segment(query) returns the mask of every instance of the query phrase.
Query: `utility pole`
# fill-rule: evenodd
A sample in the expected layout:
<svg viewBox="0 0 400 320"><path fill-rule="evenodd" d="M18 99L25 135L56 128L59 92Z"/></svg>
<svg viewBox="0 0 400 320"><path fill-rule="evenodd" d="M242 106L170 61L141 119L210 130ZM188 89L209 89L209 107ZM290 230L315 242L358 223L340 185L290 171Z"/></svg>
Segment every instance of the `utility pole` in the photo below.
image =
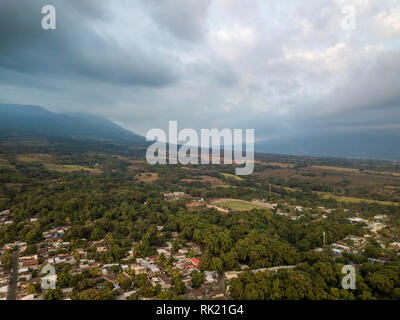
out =
<svg viewBox="0 0 400 320"><path fill-rule="evenodd" d="M323 234L323 245L325 248L326 244L326 234L324 230L322 234Z"/></svg>

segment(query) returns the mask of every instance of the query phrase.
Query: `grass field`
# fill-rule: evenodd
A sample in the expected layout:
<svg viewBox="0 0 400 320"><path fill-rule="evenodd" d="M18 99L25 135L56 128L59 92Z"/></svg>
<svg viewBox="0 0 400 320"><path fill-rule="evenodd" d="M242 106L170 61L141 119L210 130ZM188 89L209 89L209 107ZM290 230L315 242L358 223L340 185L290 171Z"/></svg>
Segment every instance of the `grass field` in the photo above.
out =
<svg viewBox="0 0 400 320"><path fill-rule="evenodd" d="M387 201L382 201L365 199L352 197L338 196L330 193L322 192L317 192L322 198L327 199L331 198L336 200L337 201L341 202L354 203L363 203L361 202L370 203L374 203L382 205L398 205L398 203Z"/></svg>
<svg viewBox="0 0 400 320"><path fill-rule="evenodd" d="M28 163L37 162L41 163L46 162L51 162L53 161L53 157L51 155L47 154L25 154L23 155L18 155L17 159L18 161Z"/></svg>
<svg viewBox="0 0 400 320"><path fill-rule="evenodd" d="M219 199L214 201L211 204L218 207L225 209L237 211L249 211L253 209L266 209L260 205L254 204L250 202L242 200L228 199Z"/></svg>
<svg viewBox="0 0 400 320"><path fill-rule="evenodd" d="M5 159L0 158L0 168L12 168L13 166Z"/></svg>
<svg viewBox="0 0 400 320"><path fill-rule="evenodd" d="M358 169L348 168L341 167L327 166L312 166L312 168L324 170L333 171L344 172L348 172L359 173L359 171Z"/></svg>
<svg viewBox="0 0 400 320"><path fill-rule="evenodd" d="M193 179L185 179L181 180L184 182L188 182L189 183L198 181L199 182L209 182L211 185L211 187L230 187L226 183L219 179L214 177L203 175L205 176L199 176L197 177L201 179L197 179L199 180Z"/></svg>
<svg viewBox="0 0 400 320"><path fill-rule="evenodd" d="M17 158L18 161L26 163L42 163L47 170L61 172L74 172L84 170L91 173L96 174L101 174L102 170L98 168L91 168L78 165L65 165L57 164L53 163L54 159L51 155L47 154L27 154L25 155L19 155Z"/></svg>
<svg viewBox="0 0 400 320"><path fill-rule="evenodd" d="M84 170L91 173L96 174L101 174L102 172L102 170L94 168L90 168L82 166L76 165L60 165L48 163L44 163L44 166L47 170L61 172L74 172Z"/></svg>
<svg viewBox="0 0 400 320"><path fill-rule="evenodd" d="M221 175L222 175L226 178L232 178L236 180L241 181L244 179L240 177L232 174L225 173L221 173Z"/></svg>
<svg viewBox="0 0 400 320"><path fill-rule="evenodd" d="M292 168L295 166L292 164L276 162L267 162L265 163L261 163L263 164L276 167L285 168Z"/></svg>

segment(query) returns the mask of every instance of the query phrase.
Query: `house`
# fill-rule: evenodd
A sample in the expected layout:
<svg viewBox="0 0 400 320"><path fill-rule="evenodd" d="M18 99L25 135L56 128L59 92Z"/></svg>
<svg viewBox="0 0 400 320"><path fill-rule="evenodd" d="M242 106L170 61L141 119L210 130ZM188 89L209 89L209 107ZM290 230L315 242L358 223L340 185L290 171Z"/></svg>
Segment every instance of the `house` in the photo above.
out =
<svg viewBox="0 0 400 320"><path fill-rule="evenodd" d="M38 300L38 296L34 294L30 294L28 295L23 297L19 300Z"/></svg>
<svg viewBox="0 0 400 320"><path fill-rule="evenodd" d="M166 290L170 289L172 284L171 285L171 280L164 274L160 274L158 277L160 281L160 284L162 289Z"/></svg>
<svg viewBox="0 0 400 320"><path fill-rule="evenodd" d="M134 291L131 291L123 293L123 297L126 299L132 295L136 293L136 290L132 290Z"/></svg>
<svg viewBox="0 0 400 320"><path fill-rule="evenodd" d="M199 300L203 298L204 296L203 291L200 289L192 289L190 292L190 294L193 298L195 300Z"/></svg>
<svg viewBox="0 0 400 320"><path fill-rule="evenodd" d="M157 250L157 251L159 255L163 254L166 258L170 258L171 256L170 251L169 253L169 248L160 248L158 249Z"/></svg>
<svg viewBox="0 0 400 320"><path fill-rule="evenodd" d="M190 260L192 263L195 269L196 267L196 270L199 266L200 260L196 258L190 258Z"/></svg>
<svg viewBox="0 0 400 320"><path fill-rule="evenodd" d="M150 262L144 259L140 258L139 257L136 261L142 266L147 267L150 263Z"/></svg>
<svg viewBox="0 0 400 320"><path fill-rule="evenodd" d="M21 281L30 281L32 279L32 275L27 268L24 268L23 272L19 272L18 280Z"/></svg>
<svg viewBox="0 0 400 320"><path fill-rule="evenodd" d="M400 250L400 242L394 242L390 244L388 248L394 250Z"/></svg>
<svg viewBox="0 0 400 320"><path fill-rule="evenodd" d="M38 259L35 259L33 260L24 261L23 263L23 266L33 267L37 266L36 267L38 266L38 261L39 263Z"/></svg>
<svg viewBox="0 0 400 320"><path fill-rule="evenodd" d="M135 275L143 274L147 273L146 267L138 265L133 265L132 264L131 269L134 271Z"/></svg>
<svg viewBox="0 0 400 320"><path fill-rule="evenodd" d="M160 281L157 277L153 277L151 280L151 285L154 287L159 284L160 284L161 287Z"/></svg>
<svg viewBox="0 0 400 320"><path fill-rule="evenodd" d="M32 255L30 256L20 257L19 260L21 261L34 260L38 259L38 255Z"/></svg>
<svg viewBox="0 0 400 320"><path fill-rule="evenodd" d="M200 197L199 197L191 197L190 200L193 201L201 201L199 202L204 201L204 198Z"/></svg>
<svg viewBox="0 0 400 320"><path fill-rule="evenodd" d="M156 266L151 264L147 266L147 274L150 276L148 277L152 277L156 275L162 271Z"/></svg>
<svg viewBox="0 0 400 320"><path fill-rule="evenodd" d="M212 283L217 282L218 276L217 272L213 271L205 271L206 279L205 277L205 282L209 284Z"/></svg>
<svg viewBox="0 0 400 320"><path fill-rule="evenodd" d="M158 256L150 256L152 257L148 257L147 260L152 264L153 264L157 263L158 259Z"/></svg>
<svg viewBox="0 0 400 320"><path fill-rule="evenodd" d="M182 278L182 282L186 285L186 287L190 288L192 285L192 280L191 276L187 276Z"/></svg>
<svg viewBox="0 0 400 320"><path fill-rule="evenodd" d="M224 299L224 293L222 291L218 290L211 292L210 297L213 299Z"/></svg>
<svg viewBox="0 0 400 320"><path fill-rule="evenodd" d="M96 252L99 253L106 252L107 250L108 249L104 246L101 246L96 248Z"/></svg>
<svg viewBox="0 0 400 320"><path fill-rule="evenodd" d="M63 294L68 294L73 292L73 288L66 288L62 289Z"/></svg>
<svg viewBox="0 0 400 320"><path fill-rule="evenodd" d="M48 252L47 248L40 248L39 251L39 256L44 258L48 257Z"/></svg>
<svg viewBox="0 0 400 320"><path fill-rule="evenodd" d="M124 271L128 270L129 268L129 266L127 265L121 265L121 269Z"/></svg>
<svg viewBox="0 0 400 320"><path fill-rule="evenodd" d="M0 294L3 293L7 293L8 291L8 286L2 286L4 287L0 287Z"/></svg>
<svg viewBox="0 0 400 320"><path fill-rule="evenodd" d="M333 248L332 251L337 255L341 255L343 251L343 250L335 248Z"/></svg>
<svg viewBox="0 0 400 320"><path fill-rule="evenodd" d="M240 273L241 272L233 271L229 271L225 272L225 278L228 282L229 281L234 278L237 278Z"/></svg>

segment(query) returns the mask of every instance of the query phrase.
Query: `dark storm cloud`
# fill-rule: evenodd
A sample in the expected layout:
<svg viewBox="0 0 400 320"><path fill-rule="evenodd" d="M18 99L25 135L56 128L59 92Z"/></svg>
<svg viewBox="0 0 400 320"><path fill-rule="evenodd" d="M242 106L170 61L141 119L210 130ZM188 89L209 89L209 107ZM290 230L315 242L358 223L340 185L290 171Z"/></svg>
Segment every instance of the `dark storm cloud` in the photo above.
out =
<svg viewBox="0 0 400 320"><path fill-rule="evenodd" d="M400 5L394 0L367 1L359 0L305 1L223 0L217 1L201 0L0 0L0 102L41 105L51 110L64 112L81 111L104 116L142 134L153 127L166 128L170 119L177 120L182 126L196 128L256 128L256 139L271 139L304 135L319 135L323 132L364 132L368 130L396 130L400 117L400 96L398 88L400 69L399 39L400 35ZM54 3L57 10L57 30L44 32L41 28L41 6ZM346 30L341 27L343 5L355 5L357 16L356 30Z"/></svg>
<svg viewBox="0 0 400 320"><path fill-rule="evenodd" d="M194 41L201 40L204 35L204 21L207 15L208 8L210 4L211 0L177 0L173 1L165 0L142 0L143 3L148 9L155 22L160 26L161 30L167 30L175 36L186 41Z"/></svg>
<svg viewBox="0 0 400 320"><path fill-rule="evenodd" d="M111 38L104 37L96 32L94 27L96 23L109 22L110 18L101 1L28 1L2 0L0 4L0 68L11 70L17 73L27 73L39 76L49 74L68 77L79 77L119 84L151 86L157 87L167 85L177 80L177 60L171 58L168 54L142 48L139 44L133 47L128 51ZM41 7L47 4L54 4L57 10L57 30L45 31L41 28ZM3 78L3 82L12 80Z"/></svg>

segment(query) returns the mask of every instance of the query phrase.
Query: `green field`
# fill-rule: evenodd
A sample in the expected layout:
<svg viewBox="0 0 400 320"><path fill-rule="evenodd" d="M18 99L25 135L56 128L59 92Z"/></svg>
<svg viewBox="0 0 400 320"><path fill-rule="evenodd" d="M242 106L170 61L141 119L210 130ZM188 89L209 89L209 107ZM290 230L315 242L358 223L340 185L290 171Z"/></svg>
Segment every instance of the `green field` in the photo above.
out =
<svg viewBox="0 0 400 320"><path fill-rule="evenodd" d="M214 205L221 208L230 210L239 211L249 211L253 209L266 209L258 205L250 203L250 202L239 200L231 200L229 201L218 201L211 203Z"/></svg>
<svg viewBox="0 0 400 320"><path fill-rule="evenodd" d="M363 203L361 202L369 203L373 203L383 205L398 205L398 203L394 202L386 201L382 201L374 200L359 198L342 196L338 196L331 193L323 192L317 192L321 197L325 199L329 199L331 198L337 201L345 203Z"/></svg>
<svg viewBox="0 0 400 320"><path fill-rule="evenodd" d="M97 174L101 174L103 172L97 168L92 168L86 167L79 165L69 165L55 164L53 156L46 154L27 154L25 155L19 155L17 158L18 161L25 163L41 163L47 170L61 172L74 172L84 170L91 173Z"/></svg>
<svg viewBox="0 0 400 320"><path fill-rule="evenodd" d="M221 173L221 175L222 175L226 178L232 178L236 180L241 181L244 179L240 177L232 174L225 173Z"/></svg>
<svg viewBox="0 0 400 320"><path fill-rule="evenodd" d="M61 172L74 172L83 170L96 174L100 174L102 171L99 169L90 168L78 165L59 165L47 163L44 163L44 166L47 170Z"/></svg>

